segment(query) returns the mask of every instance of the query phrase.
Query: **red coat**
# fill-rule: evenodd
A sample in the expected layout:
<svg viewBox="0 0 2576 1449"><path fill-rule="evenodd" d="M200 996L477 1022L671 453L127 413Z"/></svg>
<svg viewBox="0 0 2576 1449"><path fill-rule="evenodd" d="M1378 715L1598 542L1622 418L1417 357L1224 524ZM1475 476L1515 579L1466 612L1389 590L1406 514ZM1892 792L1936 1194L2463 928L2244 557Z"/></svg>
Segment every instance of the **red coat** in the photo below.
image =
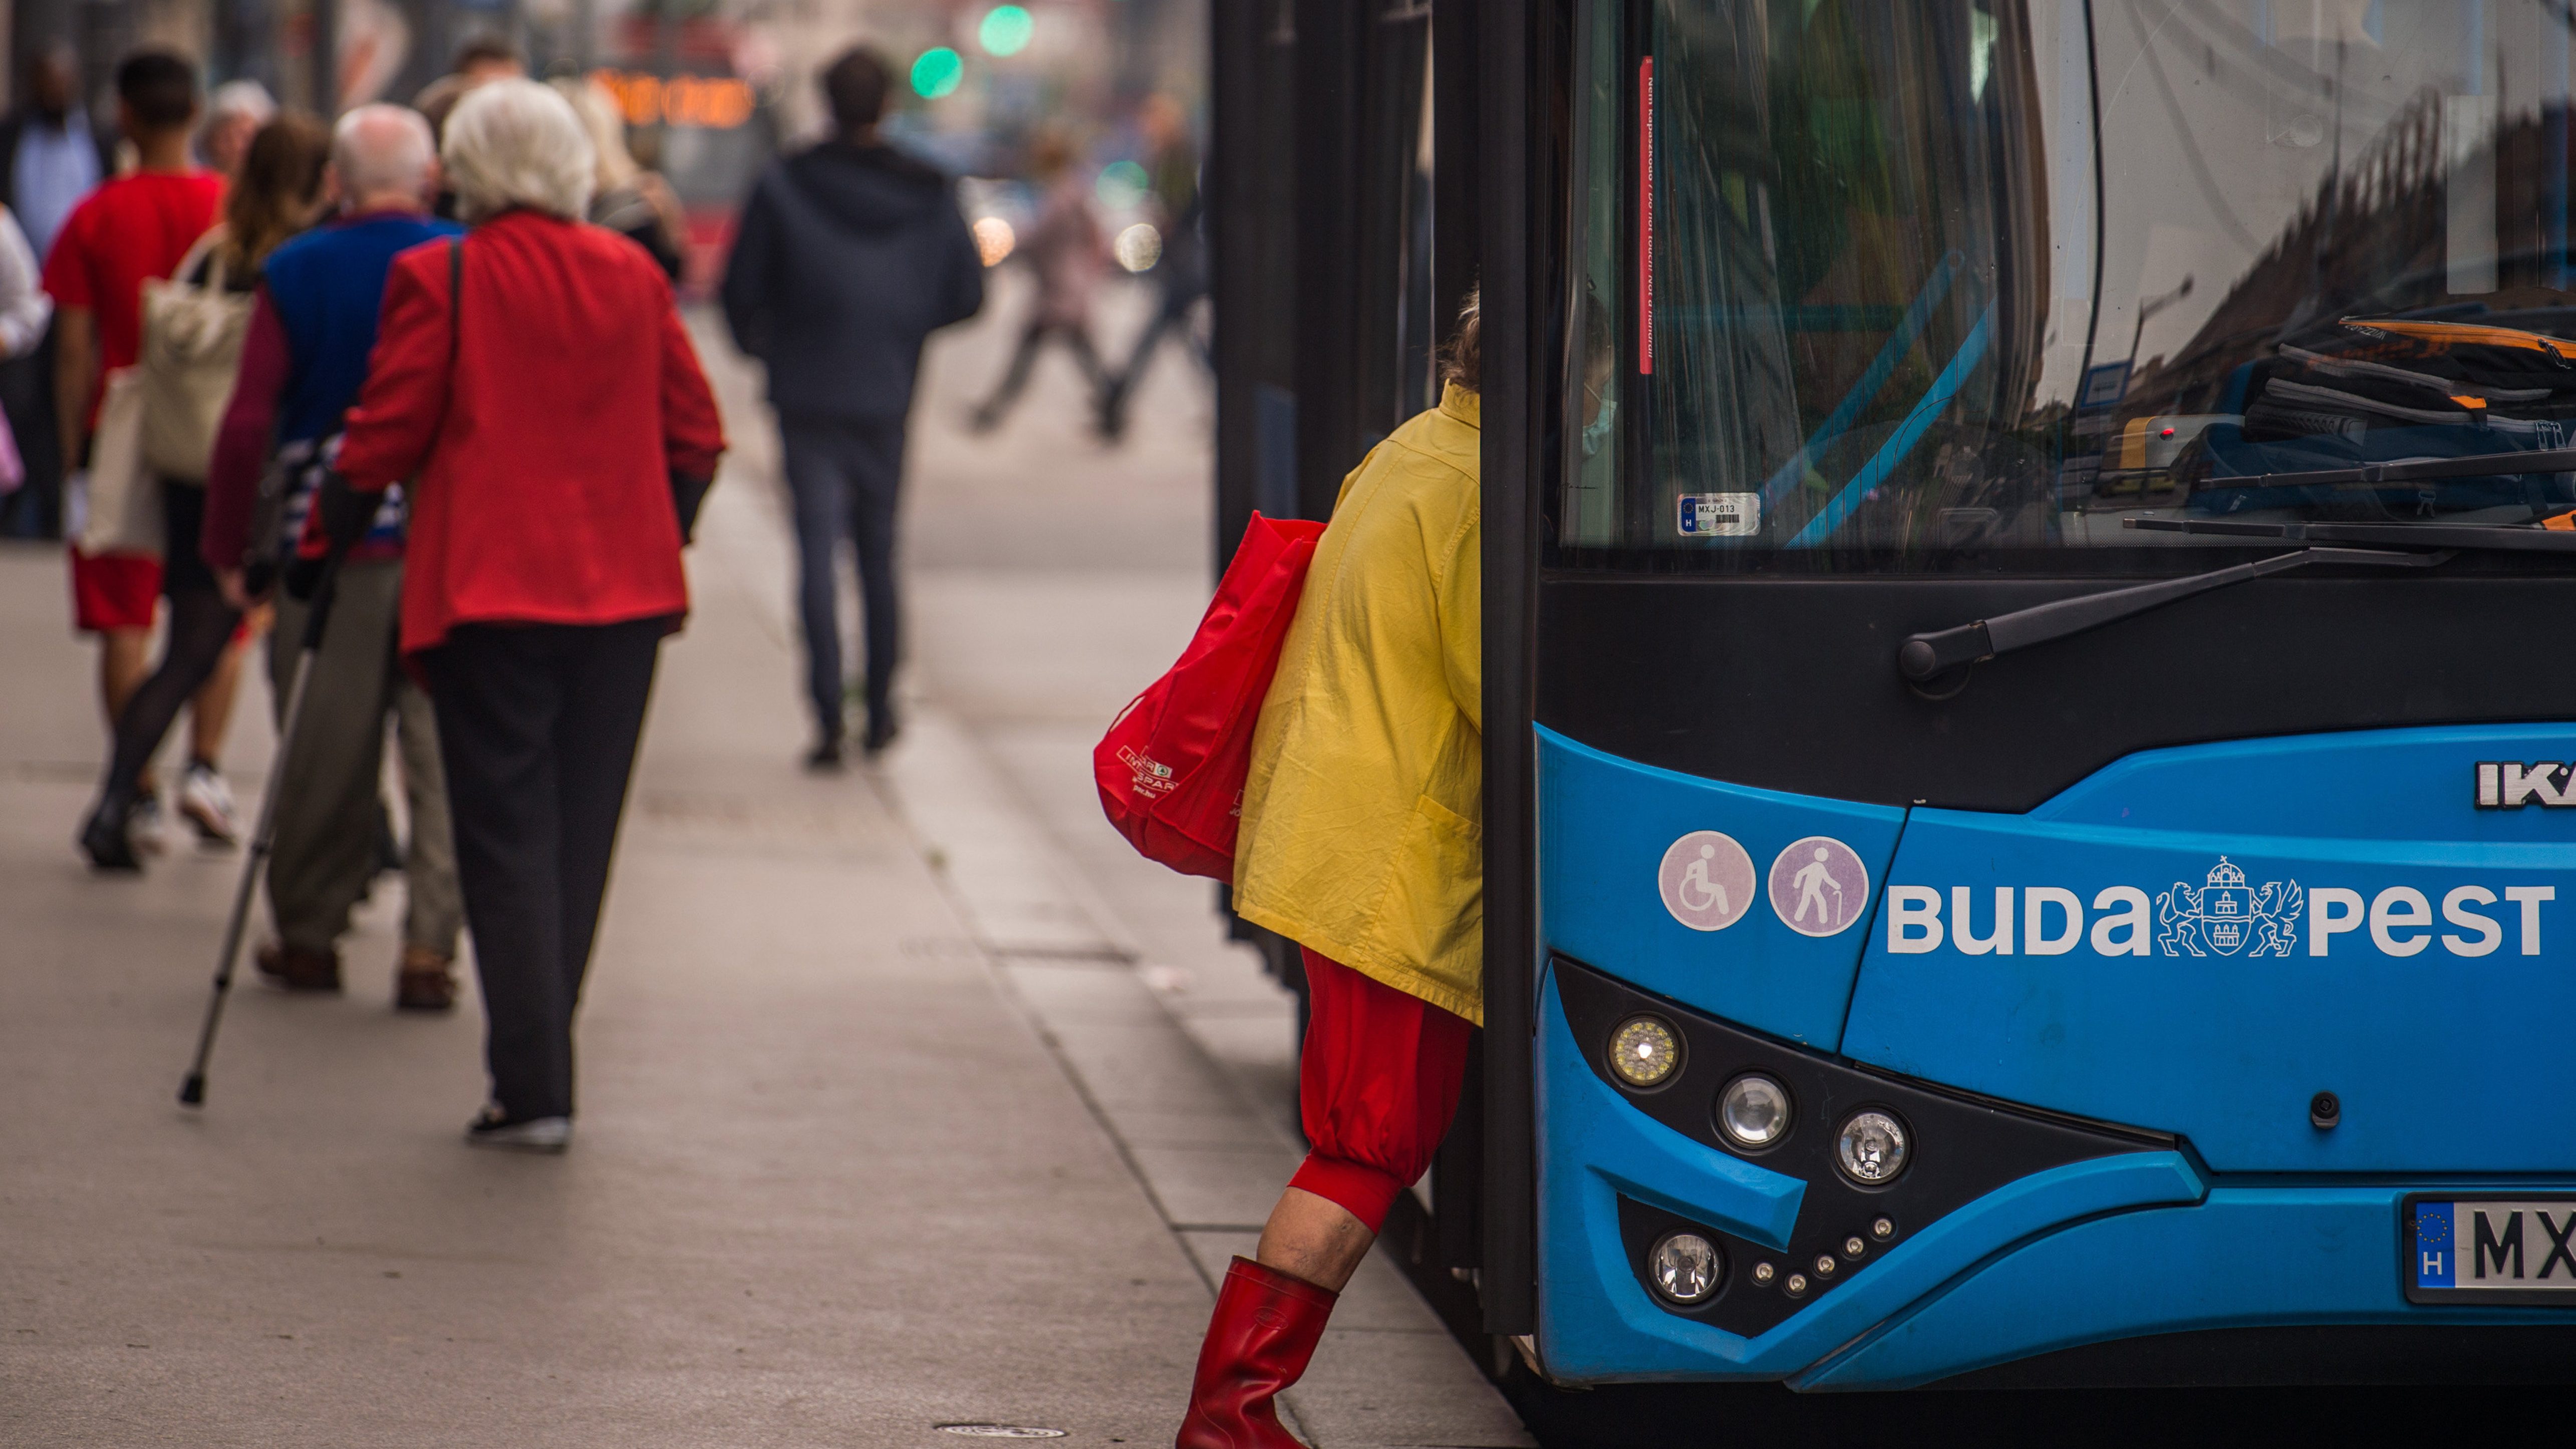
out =
<svg viewBox="0 0 2576 1449"><path fill-rule="evenodd" d="M670 474L709 478L725 445L715 403L661 271L643 249L612 231L517 210L475 228L463 243L461 339L450 374L450 262L444 241L421 245L395 258L366 384L349 418L338 468L361 493L413 478L400 648L407 654L437 646L455 624L486 622L601 624L685 614L688 604Z"/></svg>

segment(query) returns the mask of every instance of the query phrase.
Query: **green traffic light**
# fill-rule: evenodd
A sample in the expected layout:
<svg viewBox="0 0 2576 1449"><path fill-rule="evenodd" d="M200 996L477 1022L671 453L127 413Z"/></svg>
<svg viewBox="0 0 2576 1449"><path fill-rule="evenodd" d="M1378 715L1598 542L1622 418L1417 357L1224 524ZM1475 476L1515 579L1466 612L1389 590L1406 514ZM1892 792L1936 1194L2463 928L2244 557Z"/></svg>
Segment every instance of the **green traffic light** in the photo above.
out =
<svg viewBox="0 0 2576 1449"><path fill-rule="evenodd" d="M1028 10L1017 4L1003 4L987 12L979 26L978 39L981 46L989 55L1005 57L1018 53L1029 44L1034 28L1033 18Z"/></svg>
<svg viewBox="0 0 2576 1449"><path fill-rule="evenodd" d="M962 59L956 51L947 47L936 47L922 53L912 67L910 80L915 93L926 99L935 99L948 95L957 89L962 79L963 67Z"/></svg>

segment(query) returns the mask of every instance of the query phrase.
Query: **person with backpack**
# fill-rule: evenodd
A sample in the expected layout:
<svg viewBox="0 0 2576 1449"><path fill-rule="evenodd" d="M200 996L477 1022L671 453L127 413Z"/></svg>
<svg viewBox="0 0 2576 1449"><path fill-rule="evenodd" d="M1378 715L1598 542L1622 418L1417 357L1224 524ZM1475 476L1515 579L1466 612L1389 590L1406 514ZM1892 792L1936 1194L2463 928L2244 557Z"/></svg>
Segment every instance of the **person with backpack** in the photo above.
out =
<svg viewBox="0 0 2576 1449"><path fill-rule="evenodd" d="M338 947L377 867L385 720L394 721L411 833L403 857L407 908L394 997L398 1010L448 1011L457 997L452 965L463 921L445 784L430 701L395 657L405 521L399 483L337 574L325 636L285 755L266 879L276 936L254 958L264 978L289 990L338 991L342 981ZM277 248L267 260L235 387L218 433L208 483L202 554L231 605L247 609L300 532L349 410L367 376L386 280L396 254L463 231L428 214L437 183L435 144L426 120L408 108L376 103L347 112L334 129L329 162L339 200L338 215ZM285 598L268 646L272 697L280 707L293 693L308 605ZM274 465L283 483L271 518L259 518L261 476Z"/></svg>
<svg viewBox="0 0 2576 1449"><path fill-rule="evenodd" d="M1481 649L1479 310L1471 295L1445 362L1441 403L1400 426L1349 475L1317 548L1254 731L1234 853L1234 911L1300 944L1312 1008L1300 1066L1300 1111L1311 1150L1268 1217L1254 1257L1233 1259L1203 1344L1177 1449L1296 1449L1276 1415L1275 1396L1301 1378L1335 1304L1399 1196L1426 1171L1457 1109L1471 1034L1482 1018Z"/></svg>
<svg viewBox="0 0 2576 1449"><path fill-rule="evenodd" d="M778 416L798 546L800 612L817 738L806 764L817 771L840 768L845 730L835 554L844 533L855 539L865 632L863 749L873 757L897 734L891 690L900 647L896 530L906 426L924 341L931 332L977 314L983 302L983 263L945 175L879 142L877 130L891 83L887 63L868 48L853 48L825 68L820 81L837 129L832 138L770 166L746 203L720 293L735 344L767 366L767 397Z"/></svg>

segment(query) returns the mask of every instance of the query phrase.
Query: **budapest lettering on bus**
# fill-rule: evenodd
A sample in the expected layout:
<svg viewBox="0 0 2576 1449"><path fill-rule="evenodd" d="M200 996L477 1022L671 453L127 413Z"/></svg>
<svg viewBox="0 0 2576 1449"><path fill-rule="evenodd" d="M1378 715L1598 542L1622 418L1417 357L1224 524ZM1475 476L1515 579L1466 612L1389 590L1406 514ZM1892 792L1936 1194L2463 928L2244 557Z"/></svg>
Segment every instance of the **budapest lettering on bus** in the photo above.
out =
<svg viewBox="0 0 2576 1449"><path fill-rule="evenodd" d="M2457 957L2481 957L2512 949L2527 957L2542 954L2543 906L2555 900L2554 886L2459 884L2435 894L2413 886L2391 886L2372 892L2275 880L2254 886L2242 869L2223 857L2197 888L2178 881L2157 894L2127 884L2100 889L2089 898L2059 885L1970 887L1890 884L1884 907L1887 951L1910 956L1949 949L1966 955L2064 956L2085 948L2099 956L2330 956L2339 945L2408 958L2436 949Z"/></svg>

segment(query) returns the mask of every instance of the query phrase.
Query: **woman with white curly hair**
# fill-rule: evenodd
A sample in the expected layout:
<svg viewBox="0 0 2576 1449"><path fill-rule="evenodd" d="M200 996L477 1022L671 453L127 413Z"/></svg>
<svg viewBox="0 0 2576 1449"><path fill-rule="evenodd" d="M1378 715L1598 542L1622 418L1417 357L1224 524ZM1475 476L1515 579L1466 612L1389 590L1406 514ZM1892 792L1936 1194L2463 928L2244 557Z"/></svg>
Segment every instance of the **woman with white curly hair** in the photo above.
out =
<svg viewBox="0 0 2576 1449"><path fill-rule="evenodd" d="M474 1144L561 1152L573 1112L572 1028L659 648L689 608L680 554L724 443L714 401L660 269L627 239L582 221L596 176L592 142L565 98L540 83L511 79L476 88L448 118L440 157L469 235L412 249L396 259L385 290L380 336L337 463L346 486L327 492L318 513L334 547L362 534L389 484L405 481L411 515L399 648L431 689L449 787L459 872L487 1015L491 1102L467 1131Z"/></svg>

